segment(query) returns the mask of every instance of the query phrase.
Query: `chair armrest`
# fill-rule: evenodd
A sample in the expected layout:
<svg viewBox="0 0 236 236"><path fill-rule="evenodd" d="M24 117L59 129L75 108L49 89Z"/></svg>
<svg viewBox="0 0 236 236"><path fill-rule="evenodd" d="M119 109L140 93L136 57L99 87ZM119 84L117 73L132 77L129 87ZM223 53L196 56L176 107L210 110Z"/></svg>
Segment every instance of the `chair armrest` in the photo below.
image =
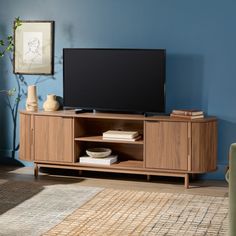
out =
<svg viewBox="0 0 236 236"><path fill-rule="evenodd" d="M228 235L232 236L235 236L236 234L236 223L235 225L236 219L236 143L232 143L230 149L229 168L229 207L230 213L229 211L230 234Z"/></svg>

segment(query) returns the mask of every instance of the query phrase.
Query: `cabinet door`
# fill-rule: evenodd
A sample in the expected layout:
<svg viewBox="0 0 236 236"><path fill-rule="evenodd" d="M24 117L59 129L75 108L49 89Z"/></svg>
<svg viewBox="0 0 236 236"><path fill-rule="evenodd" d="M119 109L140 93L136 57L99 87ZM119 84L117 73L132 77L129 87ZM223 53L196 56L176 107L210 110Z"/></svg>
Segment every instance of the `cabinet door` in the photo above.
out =
<svg viewBox="0 0 236 236"><path fill-rule="evenodd" d="M187 122L157 122L145 121L145 158L146 168L151 168L181 170L187 170L188 166L188 127Z"/></svg>
<svg viewBox="0 0 236 236"><path fill-rule="evenodd" d="M30 115L24 114L20 114L20 144L19 157L21 160L32 161L34 160L33 149L33 117Z"/></svg>
<svg viewBox="0 0 236 236"><path fill-rule="evenodd" d="M35 139L34 143L35 149L35 161L58 162L73 162L73 145L72 118L55 117L47 116L35 116L35 133L34 131Z"/></svg>

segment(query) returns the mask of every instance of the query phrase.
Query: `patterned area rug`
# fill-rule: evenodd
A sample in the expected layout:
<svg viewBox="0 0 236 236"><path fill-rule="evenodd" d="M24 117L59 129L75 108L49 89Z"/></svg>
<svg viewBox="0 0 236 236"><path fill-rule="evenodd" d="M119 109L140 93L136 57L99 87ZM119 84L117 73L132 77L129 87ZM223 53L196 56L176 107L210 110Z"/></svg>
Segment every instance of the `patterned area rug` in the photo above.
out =
<svg viewBox="0 0 236 236"><path fill-rule="evenodd" d="M218 235L227 235L228 225L228 198L222 197L202 196L198 195L163 193L155 193L136 191L132 191L105 189L99 193L94 197L67 217L60 223L47 232L44 236L61 235L76 236L81 235L92 236L102 236L109 235L113 236L140 235L157 236L166 235L170 236L172 235L179 236L183 235L187 236Z"/></svg>
<svg viewBox="0 0 236 236"><path fill-rule="evenodd" d="M76 184L59 184L44 186L38 182L32 183L21 181L0 181L0 236L36 236L41 235L59 223L65 218L98 193L102 188L87 187L79 186Z"/></svg>

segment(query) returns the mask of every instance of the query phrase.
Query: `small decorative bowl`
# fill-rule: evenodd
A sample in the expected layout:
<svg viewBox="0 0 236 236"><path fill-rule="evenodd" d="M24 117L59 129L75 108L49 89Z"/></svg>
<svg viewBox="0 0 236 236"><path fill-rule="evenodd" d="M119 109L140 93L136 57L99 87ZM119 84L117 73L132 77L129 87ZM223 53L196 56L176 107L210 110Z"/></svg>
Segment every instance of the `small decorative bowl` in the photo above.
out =
<svg viewBox="0 0 236 236"><path fill-rule="evenodd" d="M112 151L111 149L107 148L89 148L91 149L87 149L86 152L88 156L95 158L104 158L110 155Z"/></svg>

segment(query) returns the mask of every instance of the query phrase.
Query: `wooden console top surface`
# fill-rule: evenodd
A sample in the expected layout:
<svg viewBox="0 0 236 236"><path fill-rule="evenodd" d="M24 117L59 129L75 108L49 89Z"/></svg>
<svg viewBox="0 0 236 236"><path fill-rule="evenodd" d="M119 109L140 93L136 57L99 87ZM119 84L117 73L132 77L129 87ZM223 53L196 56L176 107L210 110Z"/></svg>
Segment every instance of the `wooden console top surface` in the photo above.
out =
<svg viewBox="0 0 236 236"><path fill-rule="evenodd" d="M174 118L167 115L159 116L155 116L145 117L144 115L130 114L126 114L108 113L98 112L94 113L90 112L77 114L72 110L62 110L50 112L46 112L42 110L40 110L36 112L31 112L27 111L23 110L25 111L20 111L21 114L29 114L36 115L49 116L70 117L86 118L107 119L114 119L133 120L154 121L180 121L199 122L203 122L216 121L216 117L211 116L200 119L195 119L191 120L183 118Z"/></svg>

